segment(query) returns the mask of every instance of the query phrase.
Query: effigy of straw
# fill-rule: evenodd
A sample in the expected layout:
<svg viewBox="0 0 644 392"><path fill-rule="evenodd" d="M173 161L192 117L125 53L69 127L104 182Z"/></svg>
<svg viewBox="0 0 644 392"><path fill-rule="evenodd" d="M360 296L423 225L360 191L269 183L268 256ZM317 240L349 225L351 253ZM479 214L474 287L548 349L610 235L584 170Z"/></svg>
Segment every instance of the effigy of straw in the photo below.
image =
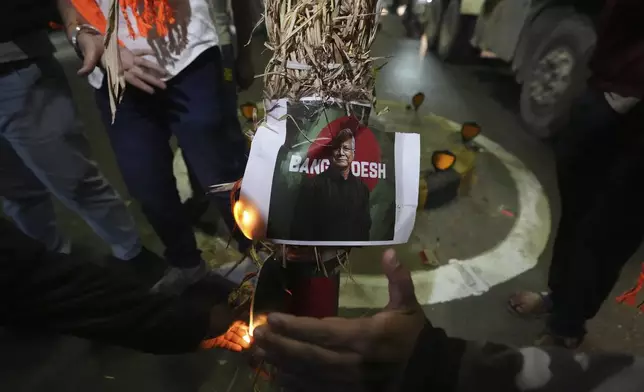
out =
<svg viewBox="0 0 644 392"><path fill-rule="evenodd" d="M306 98L314 98L323 104L328 101L350 103L354 102L369 105L373 102L375 81L373 70L374 59L369 52L377 32L378 19L377 10L378 0L265 0L264 22L267 30L268 41L265 45L273 52L263 75L264 83L264 97L268 102L287 98L291 102ZM352 279L347 250L327 248L324 255L315 247L293 247L284 245L278 246L267 241L256 241L250 254L260 269L269 258L277 260L286 268L287 261L315 260L316 271L328 277L326 263L337 258L337 263ZM273 372L262 363L257 369L252 383L254 392L259 390L259 375L265 370L268 374L269 384L272 380ZM255 325L254 314L257 310L255 302L257 291L252 293L250 324L251 332ZM263 250L269 256L264 260L259 260L257 249ZM232 299L237 300L243 295L241 286ZM298 119L290 119L294 124Z"/></svg>
<svg viewBox="0 0 644 392"><path fill-rule="evenodd" d="M371 56L370 50L378 30L379 0L265 0L265 11L263 18L268 38L265 46L273 52L264 72L264 98L268 101L286 99L292 102L307 98L313 98L322 103L321 111L327 102L344 103L348 112L352 112L349 102L370 105L375 101L375 88L374 62L380 59ZM342 257L336 256L340 265L346 267L347 258L345 253ZM317 247L313 247L313 251L320 266ZM290 118L291 122L297 126L298 120ZM282 248L283 257L288 252Z"/></svg>
<svg viewBox="0 0 644 392"><path fill-rule="evenodd" d="M371 103L374 97L373 93L375 81L372 69L374 60L371 56L370 49L377 32L377 0L266 0L264 20L268 36L267 46L273 54L264 74L264 97L269 100L284 98L298 100L304 97L316 97L322 100L332 98L347 102Z"/></svg>
<svg viewBox="0 0 644 392"><path fill-rule="evenodd" d="M314 98L323 104L320 109L324 110L325 103L355 103L370 105L375 101L375 89L374 62L379 58L372 57L370 51L378 30L378 0L265 0L264 21L269 41L264 44L273 53L263 75L264 85L264 97L268 102L286 98L292 102L307 98ZM282 258L284 267L289 258L315 260L319 271L328 276L325 265L328 260L336 259L339 266L351 276L348 254L344 248L326 248L324 257L317 247L289 247L282 245L281 249L273 249L270 253ZM265 250L271 248L271 244L263 241L259 246ZM298 119L289 118L291 122L297 126ZM347 111L352 113L351 105L347 105Z"/></svg>

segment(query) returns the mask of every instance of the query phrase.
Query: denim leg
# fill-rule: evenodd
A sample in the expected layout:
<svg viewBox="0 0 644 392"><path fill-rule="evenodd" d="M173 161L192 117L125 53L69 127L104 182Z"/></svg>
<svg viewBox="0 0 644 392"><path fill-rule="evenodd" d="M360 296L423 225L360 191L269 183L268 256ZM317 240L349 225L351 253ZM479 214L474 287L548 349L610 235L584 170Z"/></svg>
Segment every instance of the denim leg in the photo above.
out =
<svg viewBox="0 0 644 392"><path fill-rule="evenodd" d="M89 145L78 122L70 91L62 68L53 57L45 57L25 66L17 68L0 78L0 134L12 147L21 160L45 186L69 208L79 214L98 235L110 245L115 256L121 259L130 259L139 254L141 247L134 221L117 192L107 181L89 156ZM17 217L23 221L33 219L33 215ZM31 221L30 225L38 224Z"/></svg>
<svg viewBox="0 0 644 392"><path fill-rule="evenodd" d="M56 223L56 218L51 193L24 164L7 141L0 137L0 196L3 200L3 208L6 215L12 218L17 226L26 234L44 244L49 251L64 253L68 251L66 242L61 235Z"/></svg>
<svg viewBox="0 0 644 392"><path fill-rule="evenodd" d="M246 162L246 144L237 119L236 97L233 78L224 83L222 58L219 48L215 47L206 51L178 76L171 80L168 86L168 96L171 101L169 122L172 132L176 135L186 160L204 189L212 185L238 180L243 176ZM213 200L226 224L231 229L235 226L228 193L220 193L213 196ZM242 251L246 250L250 243L239 231L235 231L234 236Z"/></svg>
<svg viewBox="0 0 644 392"><path fill-rule="evenodd" d="M110 125L111 119L106 85L96 93L97 102L104 122L123 178L132 197L139 203L144 214L165 246L165 257L172 266L185 268L197 266L201 261L201 254L197 247L190 221L181 204L172 168L173 155L169 142L171 134L165 123L163 92L158 92L154 95L149 95L129 85L118 108L114 123Z"/></svg>

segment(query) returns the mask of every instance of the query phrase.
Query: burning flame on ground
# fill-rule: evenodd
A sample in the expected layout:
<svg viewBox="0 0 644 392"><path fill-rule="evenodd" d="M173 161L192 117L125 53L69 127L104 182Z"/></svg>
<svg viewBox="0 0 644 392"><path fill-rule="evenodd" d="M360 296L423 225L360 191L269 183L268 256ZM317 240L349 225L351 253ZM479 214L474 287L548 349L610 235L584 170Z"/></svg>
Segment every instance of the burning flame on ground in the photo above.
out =
<svg viewBox="0 0 644 392"><path fill-rule="evenodd" d="M244 341L250 344L251 343L254 330L256 328L267 323L267 317L265 314L261 314L255 317L253 315L252 311L251 311L248 329L246 333L242 338Z"/></svg>

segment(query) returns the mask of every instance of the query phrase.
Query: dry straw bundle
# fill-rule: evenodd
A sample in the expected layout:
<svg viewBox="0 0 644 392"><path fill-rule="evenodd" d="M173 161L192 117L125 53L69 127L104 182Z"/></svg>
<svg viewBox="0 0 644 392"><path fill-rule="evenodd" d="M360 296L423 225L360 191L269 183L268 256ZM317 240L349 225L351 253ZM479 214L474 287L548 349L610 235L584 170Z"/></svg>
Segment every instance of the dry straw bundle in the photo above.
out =
<svg viewBox="0 0 644 392"><path fill-rule="evenodd" d="M370 49L377 32L377 0L266 0L265 23L268 35L267 47L273 52L273 57L268 64L264 75L266 99L286 98L296 100L305 97L333 98L345 101L371 103L373 99L374 79L372 67L374 59L370 54Z"/></svg>

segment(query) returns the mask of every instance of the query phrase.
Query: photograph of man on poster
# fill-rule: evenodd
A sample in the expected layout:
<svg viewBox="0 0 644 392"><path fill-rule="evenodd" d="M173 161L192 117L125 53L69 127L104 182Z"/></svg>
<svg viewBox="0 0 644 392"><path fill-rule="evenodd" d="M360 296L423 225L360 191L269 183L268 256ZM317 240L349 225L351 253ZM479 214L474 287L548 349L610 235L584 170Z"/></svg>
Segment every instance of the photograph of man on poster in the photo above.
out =
<svg viewBox="0 0 644 392"><path fill-rule="evenodd" d="M352 173L352 165L354 161L356 149L356 141L351 129L345 128L340 131L326 147L329 166L322 173L312 177L306 177L302 182L295 207L291 230L291 239L303 241L337 241L341 242L360 241L369 241L371 225L370 204L370 190L362 181Z"/></svg>
<svg viewBox="0 0 644 392"><path fill-rule="evenodd" d="M251 184L259 189L259 184L270 178L270 186L263 185L261 189L270 189L267 213L266 237L278 243L309 245L345 246L389 242L394 240L397 215L396 202L397 192L395 152L395 134L378 128L376 123L368 125L370 106L354 104L348 112L345 105L332 105L315 102L288 102L285 116L271 125L272 134L266 134L269 138L281 133L279 147L272 165L272 175L263 174L254 176ZM257 165L257 173L269 171L268 167ZM258 200L264 197L257 193ZM262 150L268 145L264 141Z"/></svg>

